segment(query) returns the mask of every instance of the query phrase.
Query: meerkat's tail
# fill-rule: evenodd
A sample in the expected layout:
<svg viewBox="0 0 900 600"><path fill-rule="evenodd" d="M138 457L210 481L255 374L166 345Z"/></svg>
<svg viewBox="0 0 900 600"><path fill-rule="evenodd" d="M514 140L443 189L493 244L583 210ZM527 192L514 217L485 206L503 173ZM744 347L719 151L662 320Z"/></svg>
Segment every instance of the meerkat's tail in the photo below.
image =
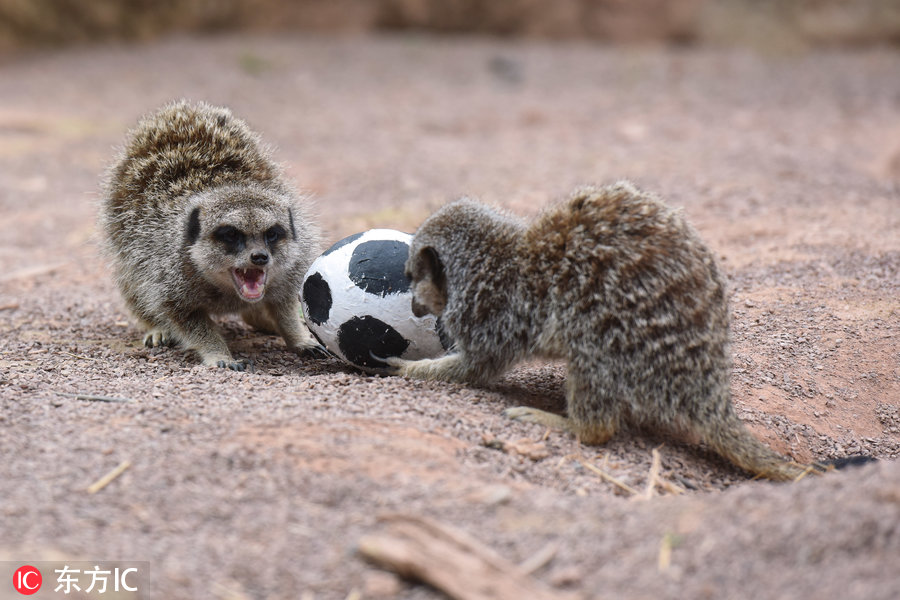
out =
<svg viewBox="0 0 900 600"><path fill-rule="evenodd" d="M734 416L722 423L715 425L700 432L702 439L717 453L743 469L762 477L777 481L785 481L796 480L808 474L819 474L824 470L818 465L805 465L784 458L753 436L754 435Z"/></svg>

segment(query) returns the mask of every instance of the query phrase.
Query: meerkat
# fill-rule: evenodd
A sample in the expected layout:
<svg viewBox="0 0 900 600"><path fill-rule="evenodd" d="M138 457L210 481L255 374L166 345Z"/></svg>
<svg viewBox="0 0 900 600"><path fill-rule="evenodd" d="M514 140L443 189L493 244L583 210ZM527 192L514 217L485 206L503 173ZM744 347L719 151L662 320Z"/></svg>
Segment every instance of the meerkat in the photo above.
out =
<svg viewBox="0 0 900 600"><path fill-rule="evenodd" d="M415 234L405 268L413 289L412 311L418 316L430 313L439 316L448 335L456 341L456 351L441 358L410 361L395 358L385 359L398 373L409 377L486 385L519 361L530 356L566 360L568 369L566 384L567 418L526 406L507 409L508 417L572 431L583 444L603 444L624 425L695 437L744 470L775 480L796 479L811 468L785 459L755 438L738 419L730 398L729 314L725 284L712 254L681 213L625 181L608 187L579 189L563 204L546 212L530 225L467 198L449 204L428 218Z"/></svg>
<svg viewBox="0 0 900 600"><path fill-rule="evenodd" d="M303 276L320 249L320 234L306 201L289 186L257 134L225 108L179 100L142 119L129 135L123 152L109 171L100 213L100 225L117 284L127 306L146 333L143 341L147 347L179 344L198 353L203 364L243 371L250 361L235 360L211 316L238 312L249 325L278 333L292 350L315 353L319 346L301 321L298 294Z"/></svg>

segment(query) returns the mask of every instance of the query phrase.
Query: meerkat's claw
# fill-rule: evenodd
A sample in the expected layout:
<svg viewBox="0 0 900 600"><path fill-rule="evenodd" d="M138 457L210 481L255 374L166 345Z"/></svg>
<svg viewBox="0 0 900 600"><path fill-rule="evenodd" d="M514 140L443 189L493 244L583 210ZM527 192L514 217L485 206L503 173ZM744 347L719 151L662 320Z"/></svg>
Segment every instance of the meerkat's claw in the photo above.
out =
<svg viewBox="0 0 900 600"><path fill-rule="evenodd" d="M405 360L395 356L389 357L383 357L375 355L371 350L369 353L371 358L376 361L383 363L387 366L386 370L389 374L398 375L402 374L402 366L412 361Z"/></svg>
<svg viewBox="0 0 900 600"><path fill-rule="evenodd" d="M301 348L297 350L298 355L305 358L320 359L332 358L334 355L330 352L322 344L317 344L315 345Z"/></svg>
<svg viewBox="0 0 900 600"><path fill-rule="evenodd" d="M399 357L391 356L393 357L377 357L372 353L372 357L389 365L396 368L401 368L413 361L406 360Z"/></svg>
<svg viewBox="0 0 900 600"><path fill-rule="evenodd" d="M143 340L144 345L149 348L164 346L174 346L177 340L167 331L155 328L149 331L148 331Z"/></svg>
<svg viewBox="0 0 900 600"><path fill-rule="evenodd" d="M234 361L229 361L221 360L217 361L216 366L220 368L227 368L234 371L244 372L245 371L254 372L254 367L253 362L247 359L242 359Z"/></svg>
<svg viewBox="0 0 900 600"><path fill-rule="evenodd" d="M534 408L525 406L507 408L504 411L504 416L518 421L538 424L555 429L566 431L571 431L571 425L569 421L566 417Z"/></svg>

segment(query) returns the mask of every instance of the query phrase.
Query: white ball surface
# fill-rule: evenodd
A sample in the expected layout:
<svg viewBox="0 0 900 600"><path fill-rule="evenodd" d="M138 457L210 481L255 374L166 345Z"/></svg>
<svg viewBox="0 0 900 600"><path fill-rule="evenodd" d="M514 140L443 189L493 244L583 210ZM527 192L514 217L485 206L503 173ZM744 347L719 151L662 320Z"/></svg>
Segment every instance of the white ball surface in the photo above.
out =
<svg viewBox="0 0 900 600"><path fill-rule="evenodd" d="M391 229L375 229L352 235L336 243L313 262L305 276L301 296L303 310L307 325L315 336L329 351L349 364L371 373L384 373L388 365L372 357L399 357L410 360L436 357L445 353L451 342L439 334L438 319L432 315L419 318L412 315L410 283L403 272L413 235Z"/></svg>

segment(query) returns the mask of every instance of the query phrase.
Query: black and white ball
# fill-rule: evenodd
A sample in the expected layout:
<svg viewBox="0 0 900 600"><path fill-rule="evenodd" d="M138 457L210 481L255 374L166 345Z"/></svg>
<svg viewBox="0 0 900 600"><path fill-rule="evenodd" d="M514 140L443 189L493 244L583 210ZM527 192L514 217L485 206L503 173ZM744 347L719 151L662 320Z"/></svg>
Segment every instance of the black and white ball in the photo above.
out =
<svg viewBox="0 0 900 600"><path fill-rule="evenodd" d="M370 373L386 372L387 364L372 357L399 357L411 360L436 357L444 354L451 344L440 329L438 321L432 314L421 318L414 316L411 309L412 292L404 271L412 235L389 229L374 229L347 237L336 243L313 262L304 279L301 298L305 319L312 333L329 351L350 364Z"/></svg>

